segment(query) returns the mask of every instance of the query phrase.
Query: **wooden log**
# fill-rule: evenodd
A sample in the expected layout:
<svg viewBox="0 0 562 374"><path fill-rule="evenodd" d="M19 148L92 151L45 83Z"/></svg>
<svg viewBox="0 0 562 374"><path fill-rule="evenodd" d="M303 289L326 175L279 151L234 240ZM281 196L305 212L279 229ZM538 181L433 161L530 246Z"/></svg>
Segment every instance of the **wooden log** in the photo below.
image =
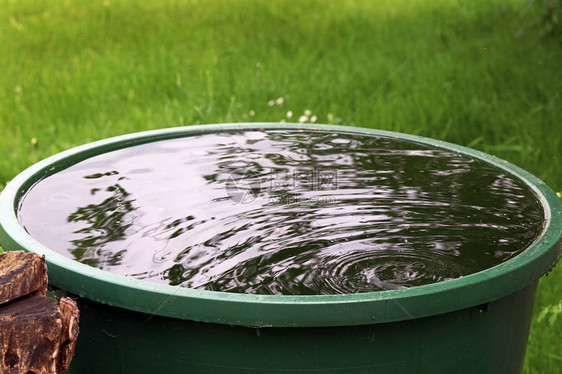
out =
<svg viewBox="0 0 562 374"><path fill-rule="evenodd" d="M0 254L0 305L7 302L32 293L38 291L41 295L45 295L47 287L47 267L44 259L36 254L22 251L10 251Z"/></svg>
<svg viewBox="0 0 562 374"><path fill-rule="evenodd" d="M0 311L0 368L0 374L15 374L19 373L32 374L58 374L68 369L73 356L78 335L78 327L79 313L75 302L68 298L62 299L60 309L55 299L34 294L1 306Z"/></svg>
<svg viewBox="0 0 562 374"><path fill-rule="evenodd" d="M45 297L47 278L45 260L34 253L18 252L7 252L0 255L0 300L4 303L0 305L0 374L58 374L68 369L74 353L78 334L79 311L75 302L69 298L62 298L59 305L56 299Z"/></svg>

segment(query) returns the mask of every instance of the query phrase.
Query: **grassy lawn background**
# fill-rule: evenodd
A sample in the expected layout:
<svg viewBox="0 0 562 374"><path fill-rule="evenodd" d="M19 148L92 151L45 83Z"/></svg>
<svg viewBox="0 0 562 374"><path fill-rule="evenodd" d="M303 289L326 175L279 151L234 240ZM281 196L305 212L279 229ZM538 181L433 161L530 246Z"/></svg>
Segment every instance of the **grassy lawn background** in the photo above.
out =
<svg viewBox="0 0 562 374"><path fill-rule="evenodd" d="M562 39L544 33L543 23L536 23L544 4L525 0L346 1L269 1L216 0L208 1L62 1L0 0L0 188L19 172L36 161L73 146L119 134L171 126L224 122L296 120L309 109L319 122L387 129L437 138L488 152L529 170L558 191L562 190L561 132L562 114ZM525 366L525 373L558 373L562 364L562 317L552 324L536 319L543 306L558 303L562 297L562 272L560 265L540 285ZM284 98L281 105L269 101Z"/></svg>

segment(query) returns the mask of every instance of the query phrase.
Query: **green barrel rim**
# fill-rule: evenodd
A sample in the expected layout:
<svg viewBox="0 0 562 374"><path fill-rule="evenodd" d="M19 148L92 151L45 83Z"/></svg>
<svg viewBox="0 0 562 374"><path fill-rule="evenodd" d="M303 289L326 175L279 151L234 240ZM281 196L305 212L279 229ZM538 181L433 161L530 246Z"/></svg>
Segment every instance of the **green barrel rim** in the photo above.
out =
<svg viewBox="0 0 562 374"><path fill-rule="evenodd" d="M0 244L7 250L27 250L46 256L51 284L78 295L103 303L149 314L197 321L256 327L297 327L362 325L415 319L472 307L502 298L531 284L550 271L562 255L562 202L544 182L521 168L488 154L458 145L423 137L373 129L329 125L270 123L241 123L189 126L142 132L102 140L67 150L34 164L12 180L0 195ZM261 130L293 129L329 131L389 137L421 143L471 156L497 166L530 186L543 206L545 214L545 223L543 231L533 244L517 256L503 263L480 272L443 282L403 289L346 295L303 295L285 296L241 294L190 289L138 280L115 274L82 264L53 251L32 238L19 223L15 212L20 199L36 183L47 176L90 157L122 148L161 140L220 132Z"/></svg>

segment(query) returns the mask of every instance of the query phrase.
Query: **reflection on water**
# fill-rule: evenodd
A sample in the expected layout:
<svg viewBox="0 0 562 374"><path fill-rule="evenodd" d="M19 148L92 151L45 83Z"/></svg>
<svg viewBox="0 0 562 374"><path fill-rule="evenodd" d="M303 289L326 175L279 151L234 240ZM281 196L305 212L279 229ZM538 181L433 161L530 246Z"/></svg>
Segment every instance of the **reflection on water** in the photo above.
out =
<svg viewBox="0 0 562 374"><path fill-rule="evenodd" d="M128 230L133 226L134 222L126 218L138 209L133 206L134 200L130 198L130 194L119 185L119 183L104 189L112 195L98 204L91 204L79 208L67 217L67 222L75 224L82 228L73 231L81 238L70 240L74 247L71 252L75 260L94 266L103 268L105 264L112 266L121 265L121 255L127 250L123 249L115 252L106 250L105 247L111 242L125 239ZM93 196L100 190L96 188L90 191ZM91 178L90 175L84 178Z"/></svg>
<svg viewBox="0 0 562 374"><path fill-rule="evenodd" d="M102 269L136 278L200 289L263 294L342 294L404 288L452 279L494 266L518 254L538 236L544 219L540 204L530 189L501 170L478 160L452 152L390 138L328 132L250 131L230 134L211 134L157 142L115 151L86 160L41 181L27 194L19 209L19 219L32 236L49 247L76 260Z"/></svg>

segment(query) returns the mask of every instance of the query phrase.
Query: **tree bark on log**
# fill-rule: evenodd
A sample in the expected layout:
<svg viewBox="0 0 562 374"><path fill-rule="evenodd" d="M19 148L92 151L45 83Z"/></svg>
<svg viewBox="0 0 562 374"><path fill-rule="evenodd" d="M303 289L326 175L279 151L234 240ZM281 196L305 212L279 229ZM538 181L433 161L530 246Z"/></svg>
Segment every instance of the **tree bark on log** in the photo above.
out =
<svg viewBox="0 0 562 374"><path fill-rule="evenodd" d="M64 328L61 340L59 356L57 362L57 372L60 373L68 369L74 355L77 339L79 332L79 328L78 324L79 320L79 310L75 301L70 298L66 297L60 300L60 311L62 315L63 325Z"/></svg>
<svg viewBox="0 0 562 374"><path fill-rule="evenodd" d="M45 297L47 281L47 270L44 259L35 254L20 251L0 253L0 374L57 374L67 370L74 354L78 333L79 311L75 302L69 298L62 298L59 305L56 299Z"/></svg>

